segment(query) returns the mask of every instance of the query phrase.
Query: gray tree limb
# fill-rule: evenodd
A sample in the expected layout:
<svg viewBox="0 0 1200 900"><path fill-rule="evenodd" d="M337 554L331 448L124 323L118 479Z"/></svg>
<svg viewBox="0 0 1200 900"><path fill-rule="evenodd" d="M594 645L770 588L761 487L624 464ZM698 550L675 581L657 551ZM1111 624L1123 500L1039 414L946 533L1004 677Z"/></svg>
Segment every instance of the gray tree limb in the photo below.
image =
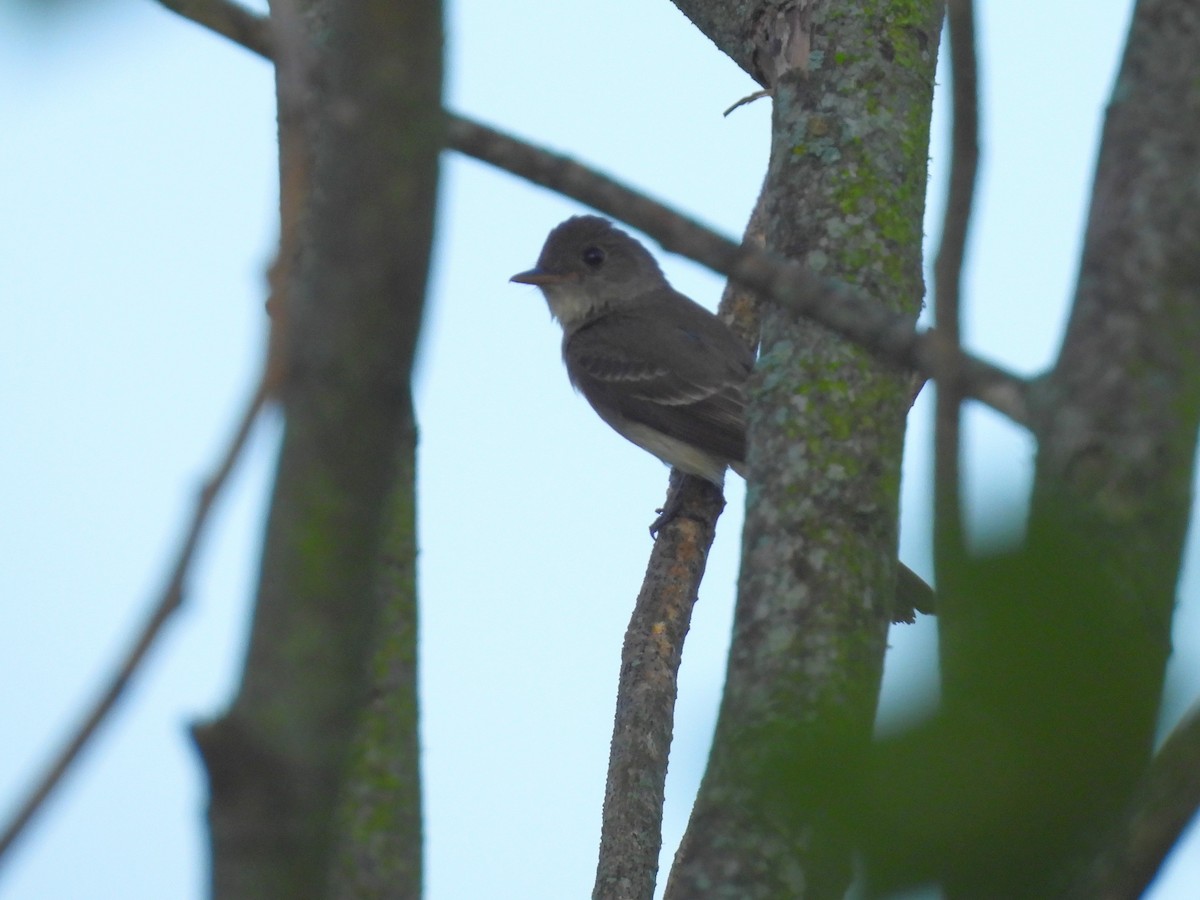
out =
<svg viewBox="0 0 1200 900"><path fill-rule="evenodd" d="M329 891L347 896L384 878L391 896L420 895L420 839L415 744L415 634L402 623L412 618L411 573L388 588L385 555L411 534L414 429L410 391L411 369L424 300L444 118L441 107L441 9L435 0L314 3L305 9L300 39L289 44L295 18L280 0L273 11L275 53L318 53L301 124L311 141L292 142L281 133L282 199L288 202L291 172L307 173L304 239L286 313L286 367L281 395L286 425L270 510L247 660L235 702L222 718L195 731L211 778L212 892L219 897L325 897ZM404 721L394 723L401 742L363 753L366 701L377 682L396 690ZM370 803L408 803L384 828L358 829L369 814L354 786L371 780L390 789ZM297 89L285 60L276 60L281 115L296 106L285 93ZM380 664L380 627L396 625L399 647L392 665ZM307 143L311 158L297 168L288 154ZM333 862L353 858L353 873ZM389 756L383 772L374 763Z"/></svg>
<svg viewBox="0 0 1200 900"><path fill-rule="evenodd" d="M667 887L668 899L708 897L843 897L851 877L850 823L839 813L831 790L869 746L894 589L900 451L911 392L910 371L880 362L831 330L766 306L750 421L749 487L741 574L726 686L709 764ZM747 68L747 59L774 91L773 145L764 196L766 246L774 257L792 259L821 278L852 285L877 314L911 330L922 297L921 248L929 122L941 9L938 3L919 4L902 15L891 4L844 3L745 4L722 12L710 4L686 3L686 11L721 49ZM759 288L734 267L733 279Z"/></svg>

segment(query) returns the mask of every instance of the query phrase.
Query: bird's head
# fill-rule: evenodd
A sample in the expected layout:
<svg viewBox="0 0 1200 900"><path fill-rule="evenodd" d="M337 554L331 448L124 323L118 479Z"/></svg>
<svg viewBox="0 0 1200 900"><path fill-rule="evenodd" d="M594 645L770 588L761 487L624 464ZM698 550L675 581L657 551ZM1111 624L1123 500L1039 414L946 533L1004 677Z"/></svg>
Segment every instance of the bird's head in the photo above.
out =
<svg viewBox="0 0 1200 900"><path fill-rule="evenodd" d="M596 216L577 216L564 221L550 232L534 268L512 276L511 282L535 285L542 290L553 316L569 331L600 314L634 302L647 292L666 285L666 281L654 258L638 241L603 218Z"/></svg>

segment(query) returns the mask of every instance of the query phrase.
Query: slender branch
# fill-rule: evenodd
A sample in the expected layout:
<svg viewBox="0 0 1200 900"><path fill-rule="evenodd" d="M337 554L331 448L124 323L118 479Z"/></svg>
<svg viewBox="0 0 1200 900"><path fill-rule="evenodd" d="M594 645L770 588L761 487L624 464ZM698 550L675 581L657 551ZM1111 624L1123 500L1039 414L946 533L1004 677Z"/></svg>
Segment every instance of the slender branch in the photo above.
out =
<svg viewBox="0 0 1200 900"><path fill-rule="evenodd" d="M213 506L241 454L256 419L269 397L269 379L263 377L243 412L234 435L213 475L202 487L185 537L178 551L167 583L151 612L99 698L55 757L0 835L0 861L6 854L79 756L121 697L169 618L182 604L185 586L199 541L207 524Z"/></svg>
<svg viewBox="0 0 1200 900"><path fill-rule="evenodd" d="M447 120L447 144L454 149L577 200L624 221L658 240L667 250L678 253L723 274L781 306L809 318L891 362L918 370L931 378L957 377L965 397L972 397L1020 424L1029 426L1028 383L1016 375L962 351L935 331L918 332L908 318L892 313L848 285L810 273L801 267L759 250L743 247L640 193L581 164L452 113ZM244 38L219 20L214 30L257 53L269 57L269 48ZM206 4L231 5L225 0L207 0Z"/></svg>
<svg viewBox="0 0 1200 900"><path fill-rule="evenodd" d="M668 757L673 734L673 715L677 692L677 677L685 638L715 532L715 523L725 504L720 492L705 482L672 471L670 491L679 490L680 512L661 530L651 553L644 581L625 635L604 803L594 900L652 900L661 846L661 825Z"/></svg>
<svg viewBox="0 0 1200 900"><path fill-rule="evenodd" d="M657 538L624 640L605 795L594 898L608 900L649 900L653 897L658 866L667 763L673 735L673 714L678 691L678 671L692 612L723 503L720 495L673 469L668 490L668 504L678 491L679 511ZM751 348L759 341L760 309L756 296L730 279L720 302L719 313ZM762 194L744 232L744 244L764 246Z"/></svg>
<svg viewBox="0 0 1200 900"><path fill-rule="evenodd" d="M1142 896L1184 830L1200 809L1200 707L1193 707L1164 743L1134 796L1126 815L1103 850L1068 893L1066 897L1093 900L1133 900Z"/></svg>
<svg viewBox="0 0 1200 900"><path fill-rule="evenodd" d="M799 265L734 242L659 203L568 158L551 153L487 127L452 114L448 126L449 144L455 149L617 217L658 240L669 251L676 252L721 273L784 308L807 317L896 365L914 368L936 379L955 372L959 377L965 393L1022 425L1030 424L1026 380L957 349L935 331L918 332L907 317L889 311L844 282L815 275Z"/></svg>
<svg viewBox="0 0 1200 900"><path fill-rule="evenodd" d="M185 584L199 543L214 504L242 453L257 417L275 391L283 370L279 320L285 312L284 280L279 277L279 260L271 272L272 293L267 305L273 321L263 372L243 412L234 435L212 477L203 485L186 534L176 554L171 574L162 593L101 695L76 728L0 834L0 861L13 845L93 737L102 723L115 707L172 614L182 606ZM268 20L228 0L159 0L165 8L223 35L260 55L271 57L270 30ZM285 216L280 258L291 259L294 243L292 216ZM284 199L295 193L284 185Z"/></svg>
<svg viewBox="0 0 1200 900"><path fill-rule="evenodd" d="M935 266L936 328L950 346L961 349L960 298L963 262L977 174L979 153L978 80L972 0L949 0L947 11L953 90L953 123L951 169L941 242ZM963 539L960 496L960 437L962 386L957 376L938 381L935 438L935 542L940 560L960 557Z"/></svg>
<svg viewBox="0 0 1200 900"><path fill-rule="evenodd" d="M161 5L183 17L226 37L232 41L255 53L268 59L272 57L271 29L268 18L260 15L230 0L157 0Z"/></svg>
<svg viewBox="0 0 1200 900"><path fill-rule="evenodd" d="M684 643L718 519L724 507L722 496L702 483L672 469L667 503L677 496L680 510L657 538L624 640L605 796L594 898L606 900L652 900L657 874L668 756L673 736L673 714L678 691L678 672ZM754 294L731 280L727 283L717 312L751 348L759 344L760 306ZM762 192L742 236L744 244L762 247L765 243Z"/></svg>

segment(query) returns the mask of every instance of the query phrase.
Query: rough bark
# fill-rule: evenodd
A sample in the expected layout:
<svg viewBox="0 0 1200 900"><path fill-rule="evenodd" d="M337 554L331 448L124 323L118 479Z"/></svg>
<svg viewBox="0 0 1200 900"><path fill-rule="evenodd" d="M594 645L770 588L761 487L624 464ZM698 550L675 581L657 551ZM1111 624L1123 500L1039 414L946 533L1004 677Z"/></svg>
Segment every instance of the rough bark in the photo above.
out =
<svg viewBox="0 0 1200 900"><path fill-rule="evenodd" d="M725 505L721 493L706 482L672 472L671 491L679 491L680 511L658 535L624 640L618 696L605 792L600 850L593 896L597 900L653 900L661 842L661 826L668 758L672 739L678 671L692 612L715 533L715 523Z"/></svg>
<svg viewBox="0 0 1200 900"><path fill-rule="evenodd" d="M1094 543L1098 559L1120 584L1121 602L1141 609L1148 637L1165 650L1188 512L1200 401L1200 127L1200 84L1195 73L1200 54L1200 9L1184 0L1142 0L1136 7L1126 51L1106 117L1075 301L1061 353L1046 386L1039 433L1034 513L1072 511L1070 524Z"/></svg>
<svg viewBox="0 0 1200 900"><path fill-rule="evenodd" d="M312 898L328 893L334 849L378 862L399 842L408 848L399 869L405 882L389 886L390 897L419 894L419 832L412 833L420 811L411 807L385 828L377 846L335 834L335 809L343 796L342 824L362 821L346 779L352 737L360 733L355 778L370 778L362 763L370 729L362 718L365 699L381 681L403 692L401 721L393 724L403 761L389 763L388 797L416 804L414 645L411 572L391 592L381 588L383 552L410 554L414 447L410 381L431 243L438 156L442 145L440 5L433 2L327 2L307 7L305 44L315 50L318 90L308 108L312 158L306 234L287 317L288 365L282 397L286 426L270 510L246 668L235 702L225 717L196 731L209 773L214 896ZM373 635L396 622L393 664L365 664L382 645Z"/></svg>
<svg viewBox="0 0 1200 900"><path fill-rule="evenodd" d="M851 878L849 823L834 810L835 783L846 777L870 739L894 590L899 468L912 373L891 368L821 328L768 309L750 421L750 472L742 569L725 693L707 771L667 889L667 897L842 897ZM814 3L808 52L793 31L791 66L774 86L773 146L765 197L767 247L826 275L847 280L883 305L915 319L922 294L921 247L929 121L942 7L938 3ZM677 3L697 24L724 23L708 35L747 70L763 72L780 46L776 5L758 5L738 18L711 5Z"/></svg>
<svg viewBox="0 0 1200 900"><path fill-rule="evenodd" d="M415 900L422 895L423 877L422 803L417 678L416 511L414 491L416 434L410 429L403 434L397 451L396 476L385 510L386 529L374 590L379 606L379 619L373 635L374 649L369 660L369 694L354 735L337 811L331 896L351 900L364 897Z"/></svg>

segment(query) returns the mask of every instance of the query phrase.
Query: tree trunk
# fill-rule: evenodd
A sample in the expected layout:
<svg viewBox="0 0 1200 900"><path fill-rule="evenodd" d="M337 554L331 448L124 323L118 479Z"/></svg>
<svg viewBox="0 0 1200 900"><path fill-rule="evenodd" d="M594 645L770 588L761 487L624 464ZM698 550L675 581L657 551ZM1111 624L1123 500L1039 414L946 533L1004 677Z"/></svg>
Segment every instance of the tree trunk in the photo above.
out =
<svg viewBox="0 0 1200 900"><path fill-rule="evenodd" d="M300 24L283 3L273 10L272 44L279 88L284 205L297 189L307 203L288 306L275 316L285 327L286 371L282 397L286 426L270 511L248 658L236 701L224 717L196 732L209 771L214 896L303 898L378 889L376 896L418 897L420 890L419 780L416 751L416 659L413 519L415 435L409 384L424 300L443 127L441 104L441 9L435 0L310 3ZM304 140L296 143L285 132L302 111ZM365 705L381 690L392 691L385 708ZM363 825L381 808L390 811L385 824Z"/></svg>
<svg viewBox="0 0 1200 900"><path fill-rule="evenodd" d="M879 363L864 351L814 325L768 308L750 418L750 471L742 566L726 687L709 763L667 890L667 897L843 897L851 876L851 845L835 787L870 741L895 588L899 470L912 375ZM921 247L932 93L941 17L941 4L818 3L783 13L762 7L748 16L734 17L727 4L677 3L722 49L774 91L773 145L765 193L767 247L822 274L851 282L891 309L917 316L922 296Z"/></svg>

